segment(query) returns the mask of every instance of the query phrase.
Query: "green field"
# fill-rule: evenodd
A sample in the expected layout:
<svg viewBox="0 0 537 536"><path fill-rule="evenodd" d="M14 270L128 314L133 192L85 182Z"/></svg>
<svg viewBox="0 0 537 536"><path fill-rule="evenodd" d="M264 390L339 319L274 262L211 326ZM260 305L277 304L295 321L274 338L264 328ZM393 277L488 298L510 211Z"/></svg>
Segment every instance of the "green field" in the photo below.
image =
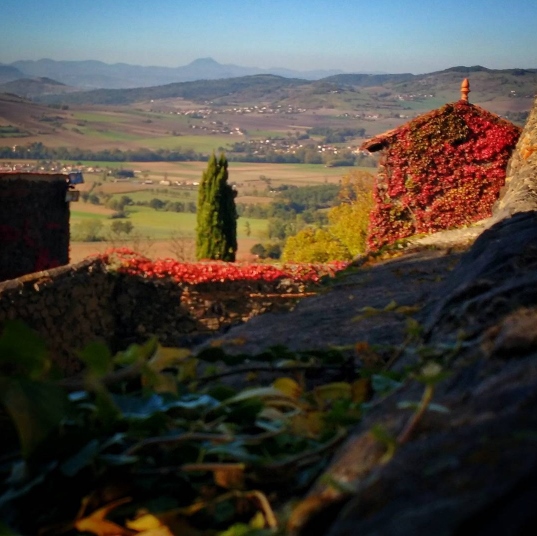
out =
<svg viewBox="0 0 537 536"><path fill-rule="evenodd" d="M168 239L177 233L191 237L195 237L196 214L158 211L150 207L140 206L130 206L127 210L128 217L125 221L132 222L135 232L153 240ZM103 235L109 234L111 223L116 220L110 219L110 215L84 211L84 208L93 208L82 203L71 209L70 218L71 230L75 229L78 223L90 220L99 220L104 224ZM237 222L237 233L239 238L246 238L246 222L250 224L251 237L261 239L267 227L267 221L262 219L246 218L239 218Z"/></svg>
<svg viewBox="0 0 537 536"><path fill-rule="evenodd" d="M81 127L77 127L84 135L89 136L95 139L100 140L123 141L139 141L139 136L127 132L115 130L110 130L98 129L91 127L79 126Z"/></svg>

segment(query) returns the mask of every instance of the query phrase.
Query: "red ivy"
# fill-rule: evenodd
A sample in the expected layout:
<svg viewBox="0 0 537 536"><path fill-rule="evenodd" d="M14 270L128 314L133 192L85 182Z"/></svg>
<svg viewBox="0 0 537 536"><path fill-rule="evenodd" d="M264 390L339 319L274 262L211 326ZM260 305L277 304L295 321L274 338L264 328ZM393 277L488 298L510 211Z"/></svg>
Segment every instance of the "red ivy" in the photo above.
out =
<svg viewBox="0 0 537 536"><path fill-rule="evenodd" d="M193 263L180 262L173 259L159 259L154 261L127 248L119 248L109 250L99 256L105 263L123 273L150 278L172 278L178 282L192 284L233 281L261 281L268 282L285 279L290 279L296 282L317 283L325 276L332 276L347 266L347 262L336 262L328 264L286 264L280 267L268 264L238 263L230 263L214 261L205 261Z"/></svg>
<svg viewBox="0 0 537 536"><path fill-rule="evenodd" d="M490 216L494 204L505 181L505 173L508 161L521 132L520 128L473 105L460 101L416 119L397 130L389 140L380 164L374 191L375 206L370 217L368 237L368 248L376 250L399 239L416 234L425 234L456 227L461 227Z"/></svg>

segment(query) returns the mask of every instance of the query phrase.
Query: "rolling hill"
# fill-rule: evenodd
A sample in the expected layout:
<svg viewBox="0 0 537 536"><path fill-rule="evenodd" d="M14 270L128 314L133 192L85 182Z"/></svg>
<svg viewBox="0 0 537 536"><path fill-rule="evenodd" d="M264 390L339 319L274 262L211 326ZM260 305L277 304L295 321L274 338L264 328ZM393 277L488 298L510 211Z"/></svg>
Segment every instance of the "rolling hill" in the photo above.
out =
<svg viewBox="0 0 537 536"><path fill-rule="evenodd" d="M36 61L17 61L6 67L13 69L10 80L21 78L49 77L68 85L74 86L84 89L113 88L119 89L154 86L180 82L232 78L262 74L273 74L290 78L298 77L313 80L340 73L338 70L322 70L300 71L278 68L263 69L255 67L247 67L231 64L221 64L211 58L199 58L187 65L173 68L165 67L132 65L123 63L111 64L93 60L87 61L57 61L49 59L43 59Z"/></svg>

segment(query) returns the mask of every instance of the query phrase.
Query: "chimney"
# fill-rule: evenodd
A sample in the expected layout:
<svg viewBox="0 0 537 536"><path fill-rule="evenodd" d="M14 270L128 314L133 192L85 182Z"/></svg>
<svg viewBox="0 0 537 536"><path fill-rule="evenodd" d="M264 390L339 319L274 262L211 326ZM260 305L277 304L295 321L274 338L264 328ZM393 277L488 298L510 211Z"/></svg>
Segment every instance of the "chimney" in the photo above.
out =
<svg viewBox="0 0 537 536"><path fill-rule="evenodd" d="M462 82L461 87L461 101L468 102L468 95L470 91L470 86L469 81L466 77Z"/></svg>

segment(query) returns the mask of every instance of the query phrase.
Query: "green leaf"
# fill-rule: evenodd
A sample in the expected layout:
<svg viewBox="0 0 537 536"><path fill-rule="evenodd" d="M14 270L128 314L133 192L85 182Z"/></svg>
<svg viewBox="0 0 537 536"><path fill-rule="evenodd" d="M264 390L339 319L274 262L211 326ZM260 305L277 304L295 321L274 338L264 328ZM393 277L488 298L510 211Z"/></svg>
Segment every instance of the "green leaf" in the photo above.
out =
<svg viewBox="0 0 537 536"><path fill-rule="evenodd" d="M154 394L148 397L140 397L121 395L113 395L113 400L122 413L124 417L138 419L144 419L156 414L165 412L171 409L176 408L189 410L213 408L221 404L217 400L205 394L197 395L188 395L181 398L167 398L161 395Z"/></svg>
<svg viewBox="0 0 537 536"><path fill-rule="evenodd" d="M99 440L93 439L78 452L63 463L60 468L63 474L69 477L75 476L79 471L92 463L96 457L100 450Z"/></svg>
<svg viewBox="0 0 537 536"><path fill-rule="evenodd" d="M401 386L402 384L401 382L397 381L386 375L376 374L371 376L372 388L376 394L385 395L393 391Z"/></svg>
<svg viewBox="0 0 537 536"><path fill-rule="evenodd" d="M411 409L415 411L420 407L420 402L406 401L402 401L397 404L397 409ZM431 403L427 406L428 411L433 411L441 413L448 413L451 411L447 407L439 404Z"/></svg>
<svg viewBox="0 0 537 536"><path fill-rule="evenodd" d="M44 339L20 320L12 320L6 322L0 338L0 364L11 365L10 376L15 371L18 375L33 379L39 379L48 371L50 364L47 358L47 351Z"/></svg>
<svg viewBox="0 0 537 536"><path fill-rule="evenodd" d="M142 361L146 361L150 359L158 348L158 341L156 337L152 337L142 345L136 344L131 344L126 350L119 352L114 356L113 360L114 364L127 366Z"/></svg>
<svg viewBox="0 0 537 536"><path fill-rule="evenodd" d="M68 401L64 391L55 385L18 378L0 378L0 398L11 418L18 432L22 453L25 458L29 457L40 444L44 440L57 428L61 421L65 418L68 406Z"/></svg>
<svg viewBox="0 0 537 536"><path fill-rule="evenodd" d="M89 373L99 377L104 375L113 369L113 364L111 352L105 343L98 341L87 344L87 346L78 352L79 358L87 365Z"/></svg>
<svg viewBox="0 0 537 536"><path fill-rule="evenodd" d="M53 462L45 466L40 468L40 472L36 477L22 485L10 487L5 493L0 496L0 508L14 499L21 497L30 491L36 486L42 484L50 473L55 470L58 462ZM1 531L0 534L4 535Z"/></svg>
<svg viewBox="0 0 537 536"><path fill-rule="evenodd" d="M121 413L112 396L105 387L97 383L92 386L95 396L95 401L94 405L96 418L102 422L106 426L111 426L121 418Z"/></svg>

